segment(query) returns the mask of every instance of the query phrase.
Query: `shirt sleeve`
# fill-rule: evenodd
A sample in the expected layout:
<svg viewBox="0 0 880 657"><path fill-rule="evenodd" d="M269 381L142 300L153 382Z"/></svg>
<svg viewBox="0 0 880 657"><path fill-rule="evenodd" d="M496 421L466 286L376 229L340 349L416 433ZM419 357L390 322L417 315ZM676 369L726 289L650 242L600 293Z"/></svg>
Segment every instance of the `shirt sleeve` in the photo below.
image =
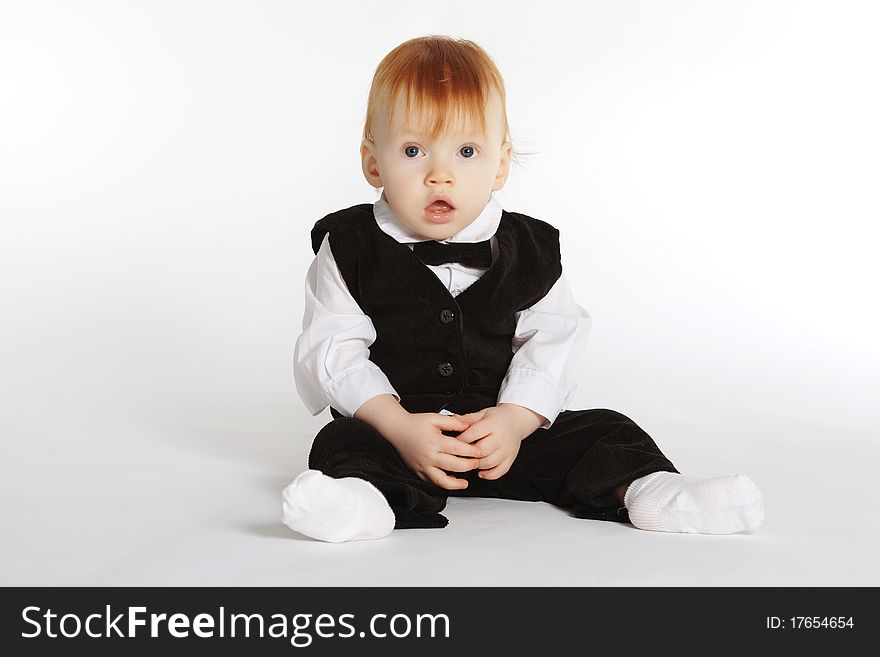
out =
<svg viewBox="0 0 880 657"><path fill-rule="evenodd" d="M345 284L331 251L328 234L324 239L308 271L305 286L305 301L302 331L296 342L294 353L294 375L297 392L312 415L317 415L330 405L346 416L352 416L363 403L377 395L388 393L400 398L386 376L376 364L369 360L369 348L376 338L376 331L370 318L364 314Z"/></svg>
<svg viewBox="0 0 880 657"><path fill-rule="evenodd" d="M549 428L561 411L567 407L577 387L577 372L591 330L592 318L574 299L564 275L560 277L552 288L539 302L517 314L517 324L512 343L514 354L499 392L498 403L513 403L531 409L548 419L540 428Z"/></svg>

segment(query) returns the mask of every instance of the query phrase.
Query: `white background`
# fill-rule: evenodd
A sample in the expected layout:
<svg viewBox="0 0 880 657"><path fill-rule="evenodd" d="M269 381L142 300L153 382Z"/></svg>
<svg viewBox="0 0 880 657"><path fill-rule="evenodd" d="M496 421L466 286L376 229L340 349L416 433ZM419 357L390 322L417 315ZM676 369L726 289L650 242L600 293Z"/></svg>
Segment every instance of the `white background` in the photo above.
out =
<svg viewBox="0 0 880 657"><path fill-rule="evenodd" d="M424 553L470 544L490 551L505 542L479 532L489 523L519 546L506 556L515 582L585 583L557 572L518 567L548 541L574 559L603 535L607 559L627 559L628 550L666 550L666 567L603 569L604 583L691 583L696 563L701 581L768 584L878 584L876 514L880 392L878 224L880 12L872 2L331 2L249 2L1 2L0 7L0 407L3 552L0 583L318 584L333 581L325 545L306 540L280 525L280 489L303 468L310 440L330 415L310 416L297 397L292 378L293 345L299 332L312 223L331 211L377 199L361 173L358 149L371 77L383 55L407 38L434 33L475 40L491 54L505 79L514 146L527 152L498 196L504 208L544 219L561 229L564 267L578 301L594 318L574 408L613 407L638 421L685 474L708 476L744 471L763 488L768 519L758 533L733 537L662 536L615 523L575 520L548 505L471 499L450 501L447 530L397 532L388 540L344 547L370 562L354 582L385 583L402 572L425 573L418 560L402 567L395 544ZM510 582L489 566L480 570L483 584ZM437 582L456 583L454 568Z"/></svg>

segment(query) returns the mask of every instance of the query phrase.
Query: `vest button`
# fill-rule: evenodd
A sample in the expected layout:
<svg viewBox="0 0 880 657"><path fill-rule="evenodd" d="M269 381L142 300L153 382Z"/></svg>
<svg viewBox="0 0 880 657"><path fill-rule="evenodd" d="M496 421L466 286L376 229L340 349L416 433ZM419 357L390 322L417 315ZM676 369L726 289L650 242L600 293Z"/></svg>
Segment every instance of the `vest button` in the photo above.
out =
<svg viewBox="0 0 880 657"><path fill-rule="evenodd" d="M454 318L454 312L448 309L443 309L439 315L440 322L444 324L448 324L452 322Z"/></svg>
<svg viewBox="0 0 880 657"><path fill-rule="evenodd" d="M454 371L453 366L449 363L443 363L437 366L438 373L442 376L447 377L451 375Z"/></svg>

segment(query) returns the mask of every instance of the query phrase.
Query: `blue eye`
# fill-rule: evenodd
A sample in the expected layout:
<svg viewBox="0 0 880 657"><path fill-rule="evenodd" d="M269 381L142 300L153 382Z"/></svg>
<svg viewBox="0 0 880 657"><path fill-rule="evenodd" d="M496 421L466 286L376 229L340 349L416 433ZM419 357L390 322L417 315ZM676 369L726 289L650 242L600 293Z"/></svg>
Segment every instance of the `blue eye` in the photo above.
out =
<svg viewBox="0 0 880 657"><path fill-rule="evenodd" d="M404 153L406 153L406 156L409 157L412 155L412 157L415 157L419 149L418 147L413 145L409 145L404 148Z"/></svg>
<svg viewBox="0 0 880 657"><path fill-rule="evenodd" d="M474 147L470 146L464 146L459 150L466 159L471 159L476 154Z"/></svg>

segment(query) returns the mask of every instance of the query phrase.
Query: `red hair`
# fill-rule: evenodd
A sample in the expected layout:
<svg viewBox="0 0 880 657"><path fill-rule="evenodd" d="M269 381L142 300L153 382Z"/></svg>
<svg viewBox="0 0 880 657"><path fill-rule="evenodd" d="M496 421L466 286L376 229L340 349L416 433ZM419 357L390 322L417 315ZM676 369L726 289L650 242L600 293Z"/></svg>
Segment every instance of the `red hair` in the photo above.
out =
<svg viewBox="0 0 880 657"><path fill-rule="evenodd" d="M371 127L380 111L384 110L389 126L391 121L391 111L399 98L404 101L407 118L415 116L419 122L409 127L422 129L434 140L449 126L462 126L466 119L486 131L485 110L491 91L495 90L500 97L502 110L502 141L510 136L506 107L506 96L503 78L490 56L478 45L470 40L458 39L442 35L430 35L411 39L397 46L383 58L376 70L371 84L362 138L371 139Z"/></svg>

